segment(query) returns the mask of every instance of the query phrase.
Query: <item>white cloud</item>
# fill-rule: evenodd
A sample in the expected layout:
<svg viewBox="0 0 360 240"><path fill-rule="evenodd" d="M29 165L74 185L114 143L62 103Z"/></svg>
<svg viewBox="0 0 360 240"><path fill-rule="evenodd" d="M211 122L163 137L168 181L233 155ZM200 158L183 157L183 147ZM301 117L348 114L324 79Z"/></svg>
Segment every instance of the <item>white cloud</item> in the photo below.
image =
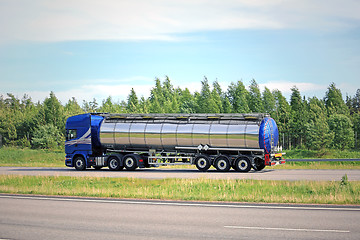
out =
<svg viewBox="0 0 360 240"><path fill-rule="evenodd" d="M279 90L283 93L286 94L291 93L291 88L295 86L299 89L300 92L310 92L323 90L325 91L327 87L326 85L304 82L297 82L279 81L275 81L271 82L259 84L260 89L264 91L265 87L269 88L271 90Z"/></svg>
<svg viewBox="0 0 360 240"><path fill-rule="evenodd" d="M95 98L99 104L103 100L110 96L111 96L114 102L125 100L133 87L136 93L139 98L143 96L146 98L149 97L150 91L154 86L154 80L146 77L140 76L133 76L135 77L120 79L91 79L84 81L89 83L85 85L73 85L74 87L70 89L62 90L53 90L56 97L60 100L62 104L66 104L68 100L75 97L79 104L81 104L83 100L90 101ZM33 102L42 102L45 98L49 96L51 90L46 90L40 91L34 90L22 91L22 90L10 92L16 96L16 97L21 99L24 94L30 96ZM6 96L6 92L0 92L0 95Z"/></svg>
<svg viewBox="0 0 360 240"><path fill-rule="evenodd" d="M103 1L91 0L72 0L54 1L38 0L26 1L3 0L0 4L0 42L5 42L17 40L34 41L60 41L83 40L162 40L169 41L180 40L176 34L200 31L234 29L267 29L290 28L308 28L324 30L335 28L343 28L353 24L359 25L360 15L360 2L355 0L338 1L334 0L320 0L316 1L308 0L299 1L293 0L286 1L278 0L257 0L253 1L241 0L225 0L221 1L209 0L176 0L172 1L164 0L155 0L151 1L145 0L107 0Z"/></svg>

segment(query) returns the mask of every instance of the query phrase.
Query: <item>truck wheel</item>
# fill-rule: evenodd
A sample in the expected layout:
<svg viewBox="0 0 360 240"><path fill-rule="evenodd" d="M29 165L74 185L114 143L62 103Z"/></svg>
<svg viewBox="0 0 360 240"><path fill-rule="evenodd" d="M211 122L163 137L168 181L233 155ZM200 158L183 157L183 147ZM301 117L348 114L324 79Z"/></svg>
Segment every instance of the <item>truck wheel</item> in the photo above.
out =
<svg viewBox="0 0 360 240"><path fill-rule="evenodd" d="M120 164L120 159L116 156L110 156L108 159L108 167L111 171L115 171L120 170L123 168Z"/></svg>
<svg viewBox="0 0 360 240"><path fill-rule="evenodd" d="M136 169L137 167L137 159L136 155L132 154L128 154L130 155L126 155L123 159L125 168L129 171L132 171Z"/></svg>
<svg viewBox="0 0 360 240"><path fill-rule="evenodd" d="M241 172L249 172L251 168L251 163L249 158L245 156L241 156L236 159L234 167L236 171Z"/></svg>
<svg viewBox="0 0 360 240"><path fill-rule="evenodd" d="M211 166L209 157L205 155L201 155L197 157L196 156L195 162L197 169L203 172L207 171L210 167Z"/></svg>
<svg viewBox="0 0 360 240"><path fill-rule="evenodd" d="M83 157L81 156L79 156L75 158L74 161L75 169L79 171L82 171L86 169L86 163Z"/></svg>
<svg viewBox="0 0 360 240"><path fill-rule="evenodd" d="M259 158L255 158L255 164L257 169L255 170L259 171L263 170L265 167L265 161L263 159Z"/></svg>
<svg viewBox="0 0 360 240"><path fill-rule="evenodd" d="M217 170L223 172L228 172L230 170L231 166L230 161L228 157L224 155L222 155L218 156L215 160L215 161L214 165Z"/></svg>

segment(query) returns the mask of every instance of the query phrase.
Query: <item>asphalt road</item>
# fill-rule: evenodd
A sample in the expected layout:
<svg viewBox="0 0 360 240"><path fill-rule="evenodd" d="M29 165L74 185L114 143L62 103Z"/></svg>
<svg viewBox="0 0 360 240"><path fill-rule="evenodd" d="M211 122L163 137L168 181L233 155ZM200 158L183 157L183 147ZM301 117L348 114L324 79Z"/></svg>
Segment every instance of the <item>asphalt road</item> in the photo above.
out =
<svg viewBox="0 0 360 240"><path fill-rule="evenodd" d="M106 168L99 170L89 169L85 171L77 171L73 168L64 168L14 167L0 167L0 175L9 175L58 176L73 176L116 177L123 177L153 179L176 178L200 178L223 179L247 179L270 180L288 180L292 181L297 180L305 180L340 181L343 175L347 174L349 181L360 181L360 170L283 170L267 168L261 171L251 171L247 173L241 173L233 171L224 173L213 170L206 172L201 172L196 169L166 169L162 168L142 169L138 169L135 171L110 171Z"/></svg>
<svg viewBox="0 0 360 240"><path fill-rule="evenodd" d="M0 239L62 239L201 239L359 239L360 231L358 224L360 220L360 207L328 207L314 206L231 204L148 201L128 201L120 200L22 196L0 195Z"/></svg>

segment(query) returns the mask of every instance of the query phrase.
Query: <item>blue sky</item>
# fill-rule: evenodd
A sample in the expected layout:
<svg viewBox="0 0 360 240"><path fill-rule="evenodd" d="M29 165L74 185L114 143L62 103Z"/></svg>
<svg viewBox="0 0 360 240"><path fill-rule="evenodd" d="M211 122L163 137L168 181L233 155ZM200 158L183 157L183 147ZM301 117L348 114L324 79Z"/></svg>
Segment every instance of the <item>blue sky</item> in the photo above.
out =
<svg viewBox="0 0 360 240"><path fill-rule="evenodd" d="M186 0L173 0L89 1L1 0L0 6L0 94L12 93L21 98L25 92L35 101L41 101L53 90L62 103L75 96L79 102L96 98L99 102L110 95L116 101L125 100L132 87L138 95L147 97L154 84L154 78L164 79L166 75L171 79L174 86L187 87L192 91L199 91L204 75L212 82L217 79L225 91L231 82L242 80L247 86L254 77L262 88L279 89L288 97L292 86L296 85L306 97L316 96L322 98L331 82L335 82L345 96L353 96L360 83L360 1L310 0L295 1L267 0L242 1L225 0L221 1L205 0L194 1Z"/></svg>

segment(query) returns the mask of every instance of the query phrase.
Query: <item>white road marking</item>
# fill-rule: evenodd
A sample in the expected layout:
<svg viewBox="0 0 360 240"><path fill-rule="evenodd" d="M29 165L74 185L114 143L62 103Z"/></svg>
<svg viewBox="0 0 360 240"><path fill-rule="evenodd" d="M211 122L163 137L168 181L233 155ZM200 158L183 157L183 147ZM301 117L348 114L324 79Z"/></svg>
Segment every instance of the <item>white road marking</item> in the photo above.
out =
<svg viewBox="0 0 360 240"><path fill-rule="evenodd" d="M0 193L0 198L19 199L45 200L58 201L81 202L107 203L128 204L151 205L179 206L204 207L211 207L234 208L244 208L267 209L284 209L307 210L317 210L340 211L360 211L360 208L352 208L330 207L323 207L301 206L275 206L257 205L229 204L225 204L197 203L175 202L148 201L126 200L95 199L79 198L54 197L29 196L7 195L1 195Z"/></svg>
<svg viewBox="0 0 360 240"><path fill-rule="evenodd" d="M313 232L322 232L341 233L350 233L350 231L344 230L336 230L318 229L301 229L283 228L278 228L260 227L256 227L238 226L224 226L224 228L240 229L244 229L261 230L266 230L285 231L294 231Z"/></svg>

